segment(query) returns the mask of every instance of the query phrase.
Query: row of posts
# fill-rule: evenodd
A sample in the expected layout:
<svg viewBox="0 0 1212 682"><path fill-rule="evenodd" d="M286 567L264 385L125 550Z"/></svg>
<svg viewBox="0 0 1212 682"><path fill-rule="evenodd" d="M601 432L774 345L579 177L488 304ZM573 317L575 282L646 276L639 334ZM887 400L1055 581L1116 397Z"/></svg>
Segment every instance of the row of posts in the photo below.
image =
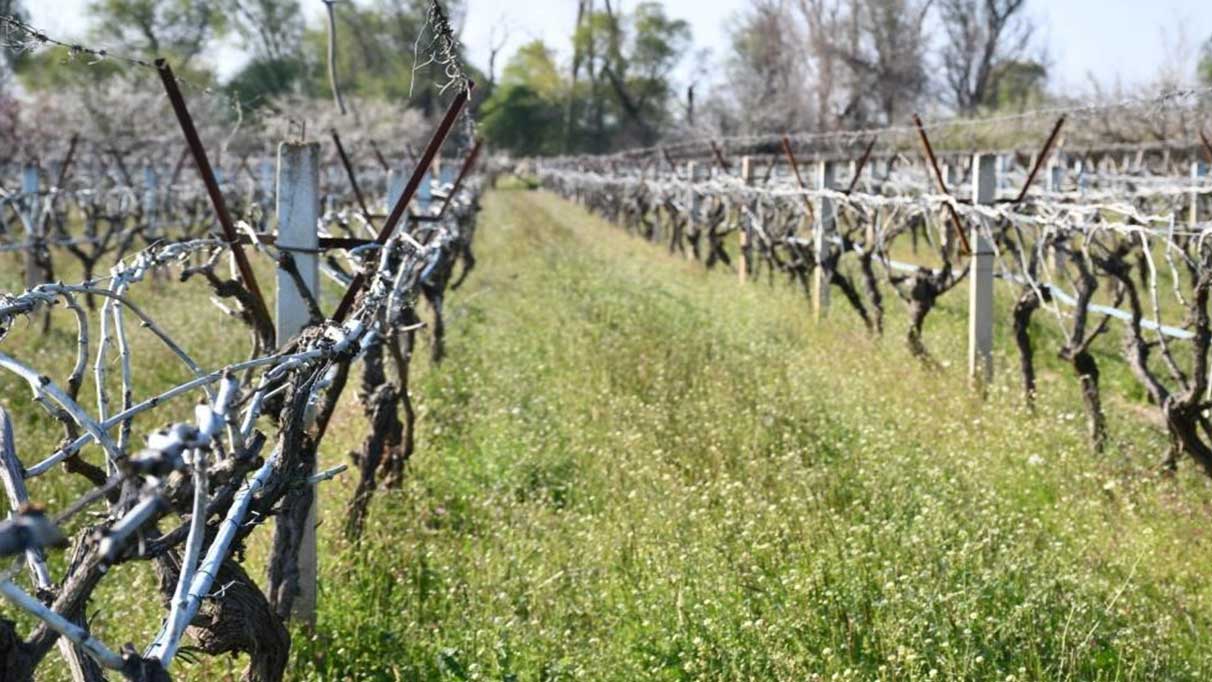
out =
<svg viewBox="0 0 1212 682"><path fill-rule="evenodd" d="M279 146L275 165L267 159L260 164L259 179L263 195L276 197L277 232L276 247L291 256L303 283L313 298L319 303L319 227L321 215L320 175L321 171L320 144L313 143L284 143ZM316 504L313 496L298 556L300 591L294 602L295 615L306 624L314 625L317 599L317 581ZM276 334L280 344L294 338L310 321L306 297L287 270L279 268L276 273L276 299L274 303ZM45 222L41 217L40 168L32 163L24 166L22 174L23 214L26 242L36 247L45 240ZM143 170L144 190L142 200L145 219L155 221L157 207L158 173L149 165ZM35 248L25 249L26 285L29 289L42 283ZM391 172L386 200L389 207L401 196L408 174L404 172ZM419 189L417 199L422 206L432 199L428 177ZM453 178L454 167L443 168L436 165L431 173L445 181Z"/></svg>
<svg viewBox="0 0 1212 682"><path fill-rule="evenodd" d="M977 387L988 386L993 377L993 288L995 251L987 233L974 224L969 239L973 260L969 275L968 374ZM975 154L972 161L971 198L975 204L992 204L996 200L999 178L1003 174L1006 157L993 154ZM831 238L835 232L836 207L833 198L822 196L816 199L814 208L813 248L818 264L827 256ZM1188 206L1188 225L1195 226L1199 223L1201 195L1197 188L1209 175L1209 164L1194 161L1190 168L1191 189ZM819 322L827 313L829 306L829 284L825 279L829 274L818 266L813 273L812 294L814 318ZM838 160L816 161L811 184L816 189L838 189ZM1049 192L1061 192L1066 169L1064 162L1054 159L1049 162L1044 178ZM741 256L738 260L738 279L742 284L749 280L747 257L750 237L748 229L743 227L739 232ZM754 166L752 156L741 159L740 177L747 184L754 184ZM692 182L702 179L706 169L699 162L687 162L686 177ZM697 215L700 200L694 189L689 189L686 203L691 215ZM947 164L947 182L953 185L957 182L958 170L955 164ZM850 167L853 175L855 163L851 162Z"/></svg>

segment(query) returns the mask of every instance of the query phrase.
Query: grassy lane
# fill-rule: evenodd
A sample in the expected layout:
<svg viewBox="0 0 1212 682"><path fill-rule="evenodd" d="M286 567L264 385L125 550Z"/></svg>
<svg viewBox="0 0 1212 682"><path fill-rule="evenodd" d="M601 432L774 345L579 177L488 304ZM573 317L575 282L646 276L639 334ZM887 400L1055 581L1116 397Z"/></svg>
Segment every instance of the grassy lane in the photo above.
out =
<svg viewBox="0 0 1212 682"><path fill-rule="evenodd" d="M963 319L953 310L941 309L928 332L933 351L956 367L929 376L903 351L900 303L890 300L889 339L871 342L840 304L826 326L813 327L803 296L781 286L749 286L666 256L547 194L498 191L487 198L479 247L481 267L450 302L450 360L418 380L421 438L406 489L377 499L362 546L346 547L335 532L351 480L327 487L320 633L295 647L294 676L322 679L634 680L639 679L965 679L984 680L1207 679L1210 672L1208 489L1190 470L1173 482L1150 475L1163 444L1151 427L1113 412L1113 451L1098 461L1085 451L1079 402L1069 379L1045 381L1038 417L1020 411L1014 385L997 385L988 405L973 400L962 379ZM326 458L340 459L362 432L351 408Z"/></svg>
<svg viewBox="0 0 1212 682"><path fill-rule="evenodd" d="M1057 337L1040 313L1041 404L1036 417L1022 411L1003 314L998 326L999 381L986 405L973 399L962 376L966 323L962 291L946 297L927 325L927 345L949 369L931 376L903 350L904 310L890 295L887 339L872 342L838 296L827 324L812 325L803 295L779 284L739 287L734 277L671 258L547 194L506 191L488 195L478 247L480 267L448 303L450 356L440 371L428 371L424 346L418 356L419 444L406 488L376 498L363 544L350 547L338 532L354 482L350 474L322 486L320 628L312 638L296 633L291 679L336 680L937 679L1014 680L1208 679L1210 672L1210 486L1187 466L1174 481L1153 476L1165 442L1148 420L1110 339L1101 349L1112 439L1108 454L1097 459L1087 453L1075 381L1053 357ZM134 293L146 311L178 334L203 366L220 366L245 354L245 333L207 304L203 286L146 284ZM119 566L90 604L90 623L104 642L147 641L162 616L150 565ZM30 461L52 450L59 437L19 381L0 374L0 400L15 418L21 455ZM43 337L36 323L15 325L3 348L43 369L71 367L75 336L65 320ZM150 334L132 331L137 396L150 395L187 374ZM345 461L366 430L351 390L324 443L325 465ZM204 658L180 661L179 679L237 680L242 661ZM81 490L80 481L53 473L33 493L55 508ZM269 531L262 531L247 548L251 574L260 577ZM166 405L149 424L189 417L191 399ZM0 267L0 289L18 289L18 270ZM1009 310L1010 293L999 289L998 310ZM91 372L81 395L92 401Z"/></svg>

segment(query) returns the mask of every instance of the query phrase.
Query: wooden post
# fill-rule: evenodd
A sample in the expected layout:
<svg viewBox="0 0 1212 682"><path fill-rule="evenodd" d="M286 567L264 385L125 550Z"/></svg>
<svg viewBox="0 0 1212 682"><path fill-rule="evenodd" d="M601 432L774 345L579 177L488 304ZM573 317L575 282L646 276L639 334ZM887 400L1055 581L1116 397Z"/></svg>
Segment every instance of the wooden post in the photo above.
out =
<svg viewBox="0 0 1212 682"><path fill-rule="evenodd" d="M816 223L814 231L814 250L817 264L813 272L813 303L814 319L818 322L826 316L829 306L829 283L825 277L825 273L820 264L828 254L829 242L834 226L835 209L833 199L821 196L815 211ZM836 162L823 160L818 162L815 185L817 189L833 189L836 185Z"/></svg>
<svg viewBox="0 0 1212 682"><path fill-rule="evenodd" d="M955 243L960 240L960 235L954 234L955 229L950 222L944 224L940 234L940 238L943 250L948 254L954 256L957 251ZM946 185L951 192L959 185L960 181L961 173L958 160L952 160L944 164L943 169L944 176L946 180Z"/></svg>
<svg viewBox="0 0 1212 682"><path fill-rule="evenodd" d="M749 264L750 238L747 220L742 215L740 219L739 244L740 255L738 259L738 280L742 285L747 281L749 274ZM741 160L741 180L746 185L752 185L752 160L750 156L744 156Z"/></svg>
<svg viewBox="0 0 1212 682"><path fill-rule="evenodd" d="M278 232L276 243L278 248L290 255L305 284L313 296L319 296L318 246L320 145L314 143L282 143L278 151L277 200ZM316 498L312 497L298 555L299 593L294 601L294 614L309 627L314 627L317 598ZM276 330L278 345L282 345L301 331L310 322L308 307L292 276L280 268L277 273ZM313 496L319 489L313 485Z"/></svg>
<svg viewBox="0 0 1212 682"><path fill-rule="evenodd" d="M974 222L971 229L972 265L969 275L970 283L969 318L969 377L983 391L991 381L993 376L992 349L993 341L993 272L994 252L991 242L979 228L979 222ZM973 172L972 199L975 204L991 204L995 201L997 182L997 156L977 153L973 160Z"/></svg>
<svg viewBox="0 0 1212 682"><path fill-rule="evenodd" d="M38 250L41 246L42 235L40 228L40 182L38 165L32 163L28 163L23 166L22 175L22 194L24 199L26 247L24 251L25 285L27 289L43 283L38 260Z"/></svg>

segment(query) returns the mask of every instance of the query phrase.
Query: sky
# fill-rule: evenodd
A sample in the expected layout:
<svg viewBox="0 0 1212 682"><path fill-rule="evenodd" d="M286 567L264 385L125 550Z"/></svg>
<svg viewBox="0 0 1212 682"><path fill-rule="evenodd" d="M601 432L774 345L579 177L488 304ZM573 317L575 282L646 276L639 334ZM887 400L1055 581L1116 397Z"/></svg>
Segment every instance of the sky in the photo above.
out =
<svg viewBox="0 0 1212 682"><path fill-rule="evenodd" d="M1212 0L1028 0L1029 11L1039 27L1039 40L1051 63L1054 89L1068 92L1088 89L1090 76L1105 84L1120 80L1126 85L1147 81L1163 65L1185 56L1192 70L1197 46L1212 35ZM566 56L576 9L576 0L541 0L537 2L502 2L498 0L467 0L462 36L472 63L486 67L490 45L504 33L508 38L498 69L517 46L539 37ZM706 47L716 59L727 52L729 22L748 4L746 0L664 0L668 15L690 21L697 52ZM80 37L85 27L84 12L89 0L27 0L34 25L56 36ZM217 55L221 75L232 72L239 54L228 48ZM323 12L322 0L301 0L311 14ZM689 62L678 71L685 76L693 66ZM637 1L618 0L625 8Z"/></svg>

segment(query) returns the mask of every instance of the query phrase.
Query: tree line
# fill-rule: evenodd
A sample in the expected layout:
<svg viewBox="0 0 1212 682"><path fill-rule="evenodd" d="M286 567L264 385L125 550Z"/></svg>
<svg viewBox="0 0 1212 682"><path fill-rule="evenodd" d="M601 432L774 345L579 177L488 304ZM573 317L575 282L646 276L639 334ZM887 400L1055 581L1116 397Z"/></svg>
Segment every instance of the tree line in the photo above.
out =
<svg viewBox="0 0 1212 682"><path fill-rule="evenodd" d="M497 68L505 40L488 46L487 63L469 69L479 86L473 105L489 143L517 155L598 153L693 136L764 134L791 130L828 132L902 123L913 110L972 116L1027 109L1065 100L1049 90L1052 67L1026 0L749 0L729 19L726 43L707 50L695 43L690 24L651 0L624 7L616 0L578 0L575 22L567 45L552 45L536 39L520 46ZM189 78L223 88L248 108L285 108L281 102L332 97L326 58L329 26L325 14L307 15L300 0L93 0L87 7L88 30L80 39L144 58L166 56ZM370 0L327 4L334 17L337 37L336 70L343 91L357 101L377 100L408 105L430 118L440 113L441 75L417 44L425 34L428 0ZM79 69L66 48L27 53L9 48L5 56L5 90L15 78L27 92L85 90L124 74L120 63L102 63ZM221 79L207 59L220 45L235 46L245 55L241 67ZM1179 74L1212 85L1212 40L1202 44L1195 74ZM0 13L27 17L23 0L0 0ZM458 27L468 8L462 0L443 3Z"/></svg>

